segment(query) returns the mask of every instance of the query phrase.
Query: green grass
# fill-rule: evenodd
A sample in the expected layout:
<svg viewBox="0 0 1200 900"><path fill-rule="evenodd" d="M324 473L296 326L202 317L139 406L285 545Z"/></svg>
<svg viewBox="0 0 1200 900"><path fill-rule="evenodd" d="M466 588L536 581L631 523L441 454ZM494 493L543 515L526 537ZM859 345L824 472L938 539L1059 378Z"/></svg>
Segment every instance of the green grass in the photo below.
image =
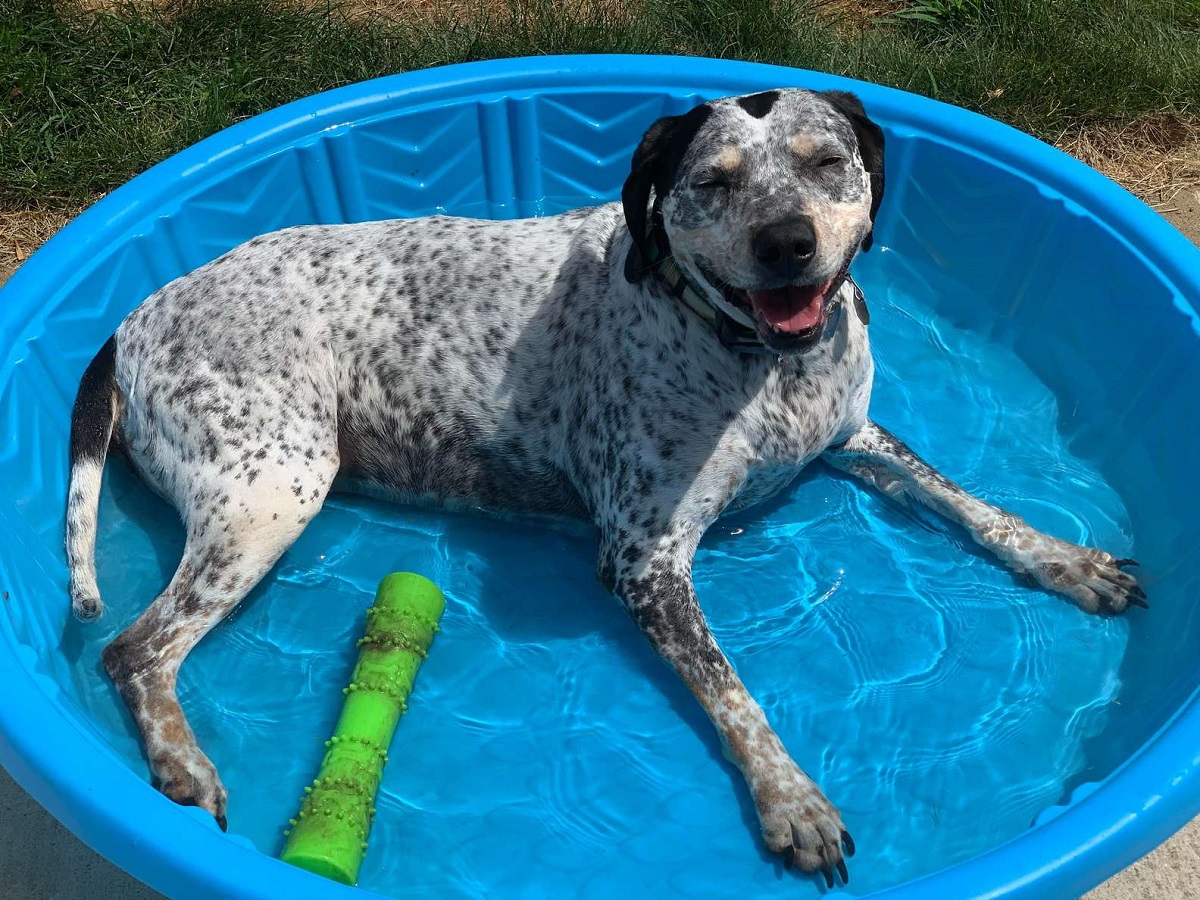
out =
<svg viewBox="0 0 1200 900"><path fill-rule="evenodd" d="M643 0L633 19L614 20L609 5L532 0L484 3L463 21L356 19L333 2L312 9L272 5L270 0L174 0L164 11L132 6L115 14L67 15L50 0L0 0L0 202L74 200L111 189L159 160L228 124L304 95L375 76L446 63L516 55L573 52L678 53L757 60L845 74L922 93L987 113L1045 138L1074 124L1125 119L1162 110L1191 117L1200 113L1200 0L912 0L883 22L838 24L818 14L819 0Z"/></svg>

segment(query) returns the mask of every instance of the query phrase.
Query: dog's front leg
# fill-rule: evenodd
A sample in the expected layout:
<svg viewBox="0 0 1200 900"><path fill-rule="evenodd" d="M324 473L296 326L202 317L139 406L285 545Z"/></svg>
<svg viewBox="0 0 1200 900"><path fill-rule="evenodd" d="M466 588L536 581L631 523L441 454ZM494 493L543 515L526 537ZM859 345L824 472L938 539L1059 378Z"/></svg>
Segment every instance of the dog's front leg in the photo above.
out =
<svg viewBox="0 0 1200 900"><path fill-rule="evenodd" d="M853 855L853 844L837 810L792 759L714 639L696 599L691 574L692 557L700 535L680 529L672 533L634 538L602 540L601 576L616 593L659 655L677 672L703 706L719 732L729 758L740 768L752 793L767 847L784 858L785 865L823 873L828 886L833 886L835 870L847 881L844 855Z"/></svg>
<svg viewBox="0 0 1200 900"><path fill-rule="evenodd" d="M845 442L826 451L823 457L831 464L862 479L898 501L916 501L965 528L976 542L993 552L1014 571L1028 576L1046 589L1062 593L1088 612L1113 613L1124 611L1130 605L1145 606L1145 594L1134 577L1121 569L1134 561L1116 558L1103 550L1080 546L1039 532L1016 515L979 500L929 466L898 439L871 421Z"/></svg>

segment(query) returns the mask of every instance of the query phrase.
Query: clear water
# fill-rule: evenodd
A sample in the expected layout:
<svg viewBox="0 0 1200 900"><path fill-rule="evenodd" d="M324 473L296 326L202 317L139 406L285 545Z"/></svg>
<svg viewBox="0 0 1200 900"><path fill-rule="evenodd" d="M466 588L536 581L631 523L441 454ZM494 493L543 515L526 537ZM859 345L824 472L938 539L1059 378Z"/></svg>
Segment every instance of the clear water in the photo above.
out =
<svg viewBox="0 0 1200 900"><path fill-rule="evenodd" d="M180 694L195 730L231 789L230 830L271 855L323 753L354 658L354 644L378 579L391 570L413 570L435 579L448 595L443 625L395 739L360 885L392 896L730 896L817 896L817 885L784 873L762 850L749 797L701 711L595 581L593 540L575 527L503 522L403 508L339 495L241 608L202 643L182 670ZM894 885L976 854L1018 834L1077 784L1086 768L1085 743L1105 728L1127 639L1127 623L1086 616L1064 601L1019 584L961 535L896 507L817 465L780 500L718 523L702 544L696 566L697 589L715 633L796 759L840 807L860 849L850 868L855 894ZM1058 535L1126 554L1133 546L1122 501L1060 432L1057 399L1009 348L956 324L927 301L954 291L922 283L886 254L872 254L858 274L871 305L878 372L872 413L952 478ZM146 771L131 725L99 669L98 650L160 590L177 560L182 538L174 513L114 463L104 493L98 567L109 613L86 629L75 672L81 703L136 771Z"/></svg>

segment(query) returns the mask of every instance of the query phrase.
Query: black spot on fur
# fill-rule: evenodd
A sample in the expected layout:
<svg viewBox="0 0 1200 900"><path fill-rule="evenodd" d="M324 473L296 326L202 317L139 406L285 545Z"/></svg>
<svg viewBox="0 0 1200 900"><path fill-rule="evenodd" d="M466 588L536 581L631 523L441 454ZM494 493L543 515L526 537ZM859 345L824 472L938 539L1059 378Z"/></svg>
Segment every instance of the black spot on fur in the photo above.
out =
<svg viewBox="0 0 1200 900"><path fill-rule="evenodd" d="M71 418L69 453L72 463L81 461L102 462L106 456L113 426L113 406L116 391L115 366L116 340L115 336L109 339L89 364L80 382Z"/></svg>
<svg viewBox="0 0 1200 900"><path fill-rule="evenodd" d="M751 116L760 119L766 116L780 97L779 90L770 90L738 98L737 104Z"/></svg>
<svg viewBox="0 0 1200 900"><path fill-rule="evenodd" d="M684 115L660 118L648 129L633 156L630 174L622 188L622 200L625 219L637 250L644 258L647 254L647 208L652 188L659 204L672 187L678 167L697 132L713 113L710 106L701 104Z"/></svg>

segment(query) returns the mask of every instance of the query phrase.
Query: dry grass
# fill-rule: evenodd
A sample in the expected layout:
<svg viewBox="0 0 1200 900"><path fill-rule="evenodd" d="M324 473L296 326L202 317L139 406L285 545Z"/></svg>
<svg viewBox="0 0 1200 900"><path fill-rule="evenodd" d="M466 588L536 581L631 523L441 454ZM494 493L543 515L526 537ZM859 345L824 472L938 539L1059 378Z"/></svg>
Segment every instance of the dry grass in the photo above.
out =
<svg viewBox="0 0 1200 900"><path fill-rule="evenodd" d="M1071 129L1054 141L1056 146L1102 172L1160 211L1169 206L1181 191L1200 189L1200 119L1168 115L1153 115L1132 122Z"/></svg>
<svg viewBox="0 0 1200 900"><path fill-rule="evenodd" d="M57 0L56 7L68 13L74 14L99 12L110 13L122 12L131 9L148 9L164 8L167 4L167 0Z"/></svg>
<svg viewBox="0 0 1200 900"><path fill-rule="evenodd" d="M900 3L895 0L814 0L814 7L819 15L841 28L856 30L866 28L874 22L895 12Z"/></svg>
<svg viewBox="0 0 1200 900"><path fill-rule="evenodd" d="M21 263L72 218L82 210L83 206L74 206L61 208L49 207L24 207L0 204L0 283L4 282Z"/></svg>
<svg viewBox="0 0 1200 900"><path fill-rule="evenodd" d="M307 9L335 8L352 20L380 19L401 22L437 22L477 20L511 15L513 4L506 0L273 0L277 6ZM60 8L70 13L83 14L102 13L118 13L132 9L165 9L171 6L172 0L57 0ZM581 14L595 9L616 20L629 19L637 10L637 0L560 0L559 6L566 11ZM537 0L516 3L518 9L528 7L530 12L536 11Z"/></svg>
<svg viewBox="0 0 1200 900"><path fill-rule="evenodd" d="M485 5L498 7L503 4L503 0L434 0L327 0L275 0L276 5L306 8L323 8L328 5L335 6L349 17L355 19L384 18L394 20L427 20L433 18L446 18L464 15ZM132 10L160 10L170 8L172 0L58 0L59 7L70 14L120 13Z"/></svg>

